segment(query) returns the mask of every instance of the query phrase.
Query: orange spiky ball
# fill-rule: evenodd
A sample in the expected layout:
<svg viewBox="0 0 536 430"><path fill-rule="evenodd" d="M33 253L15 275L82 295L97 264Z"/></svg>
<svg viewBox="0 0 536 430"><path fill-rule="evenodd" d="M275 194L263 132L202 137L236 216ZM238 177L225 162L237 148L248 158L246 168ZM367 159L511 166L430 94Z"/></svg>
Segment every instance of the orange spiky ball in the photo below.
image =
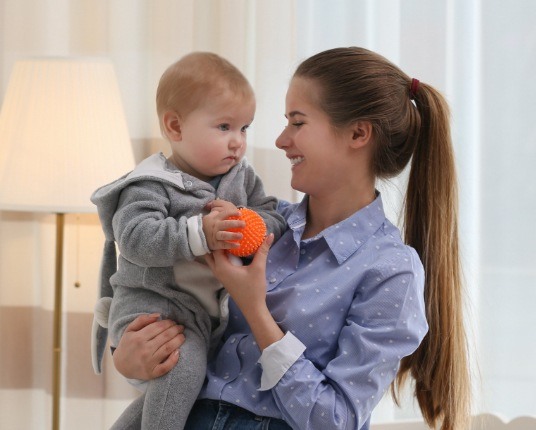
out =
<svg viewBox="0 0 536 430"><path fill-rule="evenodd" d="M246 224L244 228L230 229L229 231L242 233L243 237L240 241L232 241L240 244L240 247L227 250L232 254L239 257L243 257L251 255L255 253L262 243L266 235L267 229L264 221L260 215L251 209L245 208L239 208L240 215L227 218L233 220L239 219L245 221Z"/></svg>

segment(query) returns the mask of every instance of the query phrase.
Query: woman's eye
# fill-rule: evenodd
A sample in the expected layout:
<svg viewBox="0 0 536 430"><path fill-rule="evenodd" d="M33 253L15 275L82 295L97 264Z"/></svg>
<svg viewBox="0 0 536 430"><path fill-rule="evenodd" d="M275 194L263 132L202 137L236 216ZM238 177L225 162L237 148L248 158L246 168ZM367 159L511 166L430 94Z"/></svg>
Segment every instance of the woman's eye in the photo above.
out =
<svg viewBox="0 0 536 430"><path fill-rule="evenodd" d="M301 126L305 123L301 122L295 122L291 124L294 125L292 126L299 127Z"/></svg>
<svg viewBox="0 0 536 430"><path fill-rule="evenodd" d="M224 131L228 131L229 129L229 125L227 124L220 124L218 127L219 130Z"/></svg>

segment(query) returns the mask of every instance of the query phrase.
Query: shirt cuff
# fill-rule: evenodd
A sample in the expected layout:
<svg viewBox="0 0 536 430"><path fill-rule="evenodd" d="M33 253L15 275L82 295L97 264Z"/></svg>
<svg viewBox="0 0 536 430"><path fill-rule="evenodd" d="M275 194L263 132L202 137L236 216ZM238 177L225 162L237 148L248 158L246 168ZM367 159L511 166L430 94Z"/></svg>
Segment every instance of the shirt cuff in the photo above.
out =
<svg viewBox="0 0 536 430"><path fill-rule="evenodd" d="M283 338L264 349L258 362L262 366L263 370L261 377L261 385L258 391L265 391L273 388L279 381L282 377L304 352L307 347L291 333L287 332Z"/></svg>
<svg viewBox="0 0 536 430"><path fill-rule="evenodd" d="M191 252L195 256L201 256L210 253L202 229L202 215L197 215L191 217L187 219L188 235L188 240Z"/></svg>

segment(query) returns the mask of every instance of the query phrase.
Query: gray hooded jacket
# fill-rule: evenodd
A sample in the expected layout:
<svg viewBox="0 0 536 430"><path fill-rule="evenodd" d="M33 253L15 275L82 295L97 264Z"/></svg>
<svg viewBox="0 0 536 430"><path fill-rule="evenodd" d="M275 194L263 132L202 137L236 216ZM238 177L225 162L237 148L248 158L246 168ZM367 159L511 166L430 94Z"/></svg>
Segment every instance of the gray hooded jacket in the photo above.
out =
<svg viewBox="0 0 536 430"><path fill-rule="evenodd" d="M96 190L90 199L96 205L105 236L105 243L101 271L100 300L113 297L113 286L120 285L135 288L147 288L171 300L177 300L177 290L184 292L190 299L200 282L212 282L215 288L221 288L214 279L207 266L194 258L202 254L198 248L208 249L202 228L201 216L207 203L217 198L227 200L238 206L248 207L258 212L266 223L268 232L273 232L276 238L281 236L286 227L283 217L276 212L277 199L265 195L261 180L244 159L222 177L216 189L208 183L180 171L168 161L161 152L145 159L131 172L111 183ZM92 337L92 358L95 371L99 374L107 339L107 324L101 322L94 321ZM214 314L201 297L197 297L210 315ZM116 256L116 243L120 253Z"/></svg>

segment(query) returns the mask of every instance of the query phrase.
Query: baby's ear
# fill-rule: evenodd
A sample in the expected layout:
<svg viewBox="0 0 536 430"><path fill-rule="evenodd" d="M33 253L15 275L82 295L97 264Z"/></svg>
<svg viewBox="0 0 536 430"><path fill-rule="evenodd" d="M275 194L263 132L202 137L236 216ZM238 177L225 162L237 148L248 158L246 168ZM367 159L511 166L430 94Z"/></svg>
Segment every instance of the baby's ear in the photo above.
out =
<svg viewBox="0 0 536 430"><path fill-rule="evenodd" d="M172 141L180 141L182 137L181 132L181 124L179 115L175 112L171 111L166 111L163 115L163 119L162 121L165 135Z"/></svg>

